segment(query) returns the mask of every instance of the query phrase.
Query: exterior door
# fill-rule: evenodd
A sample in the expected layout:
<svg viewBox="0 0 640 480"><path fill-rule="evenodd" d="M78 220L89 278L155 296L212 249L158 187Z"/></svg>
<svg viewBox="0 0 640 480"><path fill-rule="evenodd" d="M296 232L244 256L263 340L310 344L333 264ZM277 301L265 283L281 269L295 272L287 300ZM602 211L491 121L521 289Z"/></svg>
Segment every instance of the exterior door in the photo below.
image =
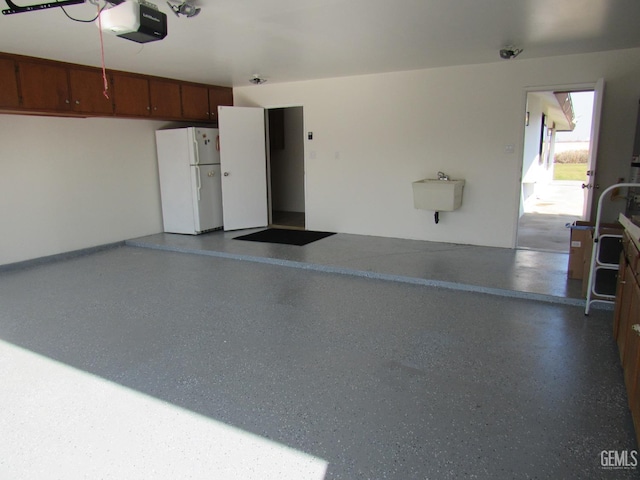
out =
<svg viewBox="0 0 640 480"><path fill-rule="evenodd" d="M587 182L582 185L584 193L583 219L588 221L591 216L591 207L593 202L594 190L598 188L595 177L599 135L604 89L604 79L599 79L596 83L594 90L594 94L592 122L590 137L590 144L588 160Z"/></svg>
<svg viewBox="0 0 640 480"><path fill-rule="evenodd" d="M265 125L264 109L258 108L219 106L218 111L219 115L220 159L222 174L222 189L224 230L234 230L268 226Z"/></svg>

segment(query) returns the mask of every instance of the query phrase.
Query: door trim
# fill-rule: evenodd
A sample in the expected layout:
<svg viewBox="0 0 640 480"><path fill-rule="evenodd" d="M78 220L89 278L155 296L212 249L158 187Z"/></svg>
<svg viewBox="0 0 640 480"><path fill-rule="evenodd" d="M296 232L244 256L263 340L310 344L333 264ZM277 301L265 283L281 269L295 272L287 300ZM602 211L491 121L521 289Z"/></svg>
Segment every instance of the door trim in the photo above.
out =
<svg viewBox="0 0 640 480"><path fill-rule="evenodd" d="M265 113L265 127L267 158L267 201L269 226L274 226L278 228L286 228L304 230L308 230L308 212L307 208L308 204L307 173L307 151L305 106L301 104L283 104L279 105L270 105L264 107ZM285 226L273 224L272 217L273 208L272 204L271 151L269 129L269 110L280 109L288 109L290 108L302 108L302 114L303 150L303 180L302 189L303 187L305 214L305 223L304 227Z"/></svg>
<svg viewBox="0 0 640 480"><path fill-rule="evenodd" d="M597 81L589 82L583 82L564 84L532 85L523 87L521 95L520 111L523 118L527 108L527 98L529 93L543 92L548 91L568 91L572 92L585 91L595 91L598 82L605 79L598 79ZM516 249L518 240L518 229L522 182L522 172L524 161L524 149L525 131L526 125L522 120L519 132L517 153L519 151L518 166L519 170L518 181L516 182L514 195L516 208L514 210L514 221L512 229L512 248Z"/></svg>

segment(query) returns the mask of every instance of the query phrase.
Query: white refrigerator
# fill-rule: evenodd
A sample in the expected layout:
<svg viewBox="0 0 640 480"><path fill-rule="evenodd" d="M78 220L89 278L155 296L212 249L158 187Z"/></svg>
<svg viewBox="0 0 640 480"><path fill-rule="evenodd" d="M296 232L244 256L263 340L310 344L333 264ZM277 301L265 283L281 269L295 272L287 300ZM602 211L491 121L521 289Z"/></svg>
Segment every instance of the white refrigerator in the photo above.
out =
<svg viewBox="0 0 640 480"><path fill-rule="evenodd" d="M188 127L182 128L156 131L156 140L164 231L169 233L196 234L221 228L223 224L221 178L218 129L209 128Z"/></svg>

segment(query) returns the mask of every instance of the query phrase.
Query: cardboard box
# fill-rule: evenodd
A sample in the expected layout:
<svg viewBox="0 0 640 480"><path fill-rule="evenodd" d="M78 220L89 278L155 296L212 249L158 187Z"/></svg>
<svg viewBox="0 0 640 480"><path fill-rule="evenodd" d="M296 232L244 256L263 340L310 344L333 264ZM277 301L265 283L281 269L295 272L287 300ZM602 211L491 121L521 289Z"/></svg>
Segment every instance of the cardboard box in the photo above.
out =
<svg viewBox="0 0 640 480"><path fill-rule="evenodd" d="M570 244L568 268L568 278L575 279L583 279L585 264L585 249L591 246L592 238L592 232L594 228L594 224L589 222L581 221L575 221L570 227Z"/></svg>

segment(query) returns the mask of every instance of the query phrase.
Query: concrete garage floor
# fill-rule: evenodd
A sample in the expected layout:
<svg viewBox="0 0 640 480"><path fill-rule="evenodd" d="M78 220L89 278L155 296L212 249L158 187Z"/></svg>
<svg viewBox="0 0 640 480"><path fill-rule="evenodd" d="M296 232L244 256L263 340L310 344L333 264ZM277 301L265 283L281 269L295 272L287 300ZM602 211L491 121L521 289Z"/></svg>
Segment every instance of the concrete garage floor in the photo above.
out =
<svg viewBox="0 0 640 480"><path fill-rule="evenodd" d="M198 236L159 234L128 240L127 244L132 246L286 266L335 273L361 276L421 285L471 291L575 305L585 305L582 296L582 281L567 278L568 254L522 249L510 249L344 234L338 234L302 247L235 240L233 238L255 230L244 230L240 232L214 232Z"/></svg>
<svg viewBox="0 0 640 480"><path fill-rule="evenodd" d="M601 468L602 450L629 451L637 449L615 343L611 335L611 311L595 310L586 318L581 307L552 300L557 294L543 293L541 301L498 292L519 283L534 284L521 256L512 255L510 271L503 248L464 267L448 261L459 256L471 258L474 247L413 244L398 240L338 235L301 247L234 241L227 232L195 237L162 235L134 241L154 248L121 247L61 261L0 272L0 374L3 380L0 410L0 478L277 479L637 478L637 469L609 470ZM448 284L458 277L488 284L489 294ZM409 281L432 269L443 284Z"/></svg>

